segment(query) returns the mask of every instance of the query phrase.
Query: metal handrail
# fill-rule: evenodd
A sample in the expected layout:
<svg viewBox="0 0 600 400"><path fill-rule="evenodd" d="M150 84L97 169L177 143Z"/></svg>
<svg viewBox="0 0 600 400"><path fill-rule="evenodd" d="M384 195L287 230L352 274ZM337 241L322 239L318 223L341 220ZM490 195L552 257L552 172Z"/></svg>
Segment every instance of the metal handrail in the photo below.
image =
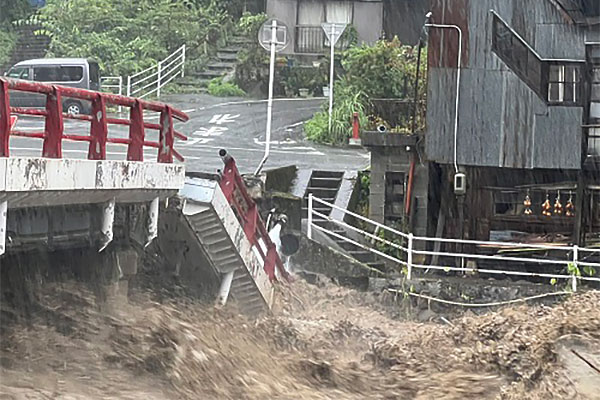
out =
<svg viewBox="0 0 600 400"><path fill-rule="evenodd" d="M184 44L174 51L169 55L155 64L141 71L127 77L127 95L139 94L138 97L143 98L155 93L160 98L160 89L173 80L179 73L182 78L185 73L186 45ZM167 76L175 71L175 74L166 79ZM142 78L135 80L142 75ZM149 79L152 82L146 83ZM154 87L147 91L150 87ZM144 83L144 85L140 87Z"/></svg>
<svg viewBox="0 0 600 400"><path fill-rule="evenodd" d="M10 136L16 136L43 139L42 157L55 158L62 158L62 140L67 140L89 142L88 159L106 160L106 143L123 144L128 145L127 161L144 161L144 146L158 149L157 161L163 163L172 163L174 157L181 161L185 160L174 148L174 138L186 140L186 136L175 130L173 124L174 118L184 122L188 120L187 114L166 104L118 95L56 85L5 78L0 78L0 116L14 114L18 114L45 117L45 129L39 132L21 131L10 126L8 118L0 118L0 157L10 156L9 141ZM46 106L44 110L15 107L10 107L10 91L18 91L36 93L46 95ZM72 115L62 111L62 97L67 97L90 102L92 115ZM69 134L64 133L64 118L91 122L89 135ZM130 119L108 117L106 110L108 105L130 107ZM129 138L108 137L108 124L129 126ZM145 123L144 118L144 110L159 112L161 116L159 124ZM145 139L145 129L159 130L159 141L149 141Z"/></svg>
<svg viewBox="0 0 600 400"><path fill-rule="evenodd" d="M571 274L552 274L533 272L482 269L461 266L457 267L418 264L413 262L413 255L434 255L465 259L483 259L487 260L535 263L539 264L587 266L600 268L600 263L581 261L579 255L582 252L600 253L600 249L584 248L575 245L567 246L532 245L525 243L480 241L460 239L435 238L415 236L411 233L407 234L386 226L313 196L309 193L308 204L308 224L307 235L311 240L313 228L332 236L353 244L377 255L407 267L407 277L411 280L412 268L442 270L447 271L474 272L506 275L540 277L546 277L558 279L570 279L573 291L577 289L577 280L600 282L600 278L594 277L578 276L575 271ZM313 216L317 216L327 221L350 229L367 237L381 241L385 240L357 227L352 227L348 224L340 220L336 220L315 210L313 201L341 211L377 227L397 234L407 239L408 243L407 247L400 246L387 242L393 247L405 253L407 257L407 262L386 254L367 245L348 238L323 226L317 225L314 221ZM558 250L570 252L572 256L561 260L541 258L514 257L510 256L473 254L465 252L433 251L415 249L415 241L428 242L438 242L464 244L474 244L497 245L512 247L535 248L550 250Z"/></svg>

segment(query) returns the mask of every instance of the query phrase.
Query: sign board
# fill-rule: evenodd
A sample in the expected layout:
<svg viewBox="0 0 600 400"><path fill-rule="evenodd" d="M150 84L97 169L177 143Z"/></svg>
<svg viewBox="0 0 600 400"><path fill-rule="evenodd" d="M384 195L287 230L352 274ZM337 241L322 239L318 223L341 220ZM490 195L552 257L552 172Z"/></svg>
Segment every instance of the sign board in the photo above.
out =
<svg viewBox="0 0 600 400"><path fill-rule="evenodd" d="M271 18L264 23L259 30L259 36L258 38L259 42L264 49L270 51L271 48L273 28L274 26L276 30L275 41L274 40L275 47L275 51L278 52L286 48L289 43L288 29L284 22L277 19Z"/></svg>
<svg viewBox="0 0 600 400"><path fill-rule="evenodd" d="M329 42L335 46L337 42L343 33L347 25L342 23L322 23L321 25Z"/></svg>

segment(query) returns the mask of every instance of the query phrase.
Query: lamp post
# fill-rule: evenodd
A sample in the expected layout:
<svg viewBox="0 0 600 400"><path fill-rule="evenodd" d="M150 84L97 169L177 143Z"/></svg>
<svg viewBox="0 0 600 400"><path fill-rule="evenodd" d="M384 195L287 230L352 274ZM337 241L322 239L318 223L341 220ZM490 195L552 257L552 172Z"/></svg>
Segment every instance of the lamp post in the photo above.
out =
<svg viewBox="0 0 600 400"><path fill-rule="evenodd" d="M455 29L458 33L458 45L457 68L456 88L455 105L454 135L454 166L456 174L458 174L457 153L458 118L460 89L461 70L462 48L462 31L459 26L451 24L438 24L429 22L432 16L430 11L426 16L426 23L423 25L427 28L448 29Z"/></svg>

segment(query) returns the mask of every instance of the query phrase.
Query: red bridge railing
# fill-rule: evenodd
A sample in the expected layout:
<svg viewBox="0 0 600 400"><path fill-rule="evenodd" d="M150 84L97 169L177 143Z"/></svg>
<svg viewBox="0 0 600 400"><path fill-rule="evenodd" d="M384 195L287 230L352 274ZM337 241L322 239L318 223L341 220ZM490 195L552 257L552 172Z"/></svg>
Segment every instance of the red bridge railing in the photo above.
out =
<svg viewBox="0 0 600 400"><path fill-rule="evenodd" d="M172 163L174 158L184 162L184 158L174 149L175 138L187 140L186 136L174 130L174 119L185 122L189 119L186 114L163 103L143 100L124 96L62 86L5 78L0 78L0 157L8 157L10 153L10 136L16 136L43 139L42 157L53 158L62 158L62 148L63 140L89 142L88 159L95 160L106 160L106 143L122 144L128 146L127 161L144 161L144 146L158 149L157 161L163 163ZM45 109L10 107L10 90L46 96ZM22 131L11 127L10 114L26 115L44 117L45 122L44 131ZM75 115L64 113L62 103L64 97L72 98L91 103L91 115ZM90 121L89 134L72 134L64 132L64 119ZM112 117L107 116L108 105L130 107L129 119ZM129 126L129 137L109 137L108 124ZM144 110L154 111L160 113L159 123L144 122ZM146 129L158 130L158 141L151 141L146 139Z"/></svg>
<svg viewBox="0 0 600 400"><path fill-rule="evenodd" d="M252 199L247 190L244 182L238 170L234 159L221 149L220 154L224 161L225 165L223 172L221 173L220 188L234 211L244 230L246 237L257 250L264 261L264 270L272 281L277 279L275 272L276 268L281 277L287 280L291 279L285 269L279 256L275 245L271 240L265 225L260 216L256 202Z"/></svg>

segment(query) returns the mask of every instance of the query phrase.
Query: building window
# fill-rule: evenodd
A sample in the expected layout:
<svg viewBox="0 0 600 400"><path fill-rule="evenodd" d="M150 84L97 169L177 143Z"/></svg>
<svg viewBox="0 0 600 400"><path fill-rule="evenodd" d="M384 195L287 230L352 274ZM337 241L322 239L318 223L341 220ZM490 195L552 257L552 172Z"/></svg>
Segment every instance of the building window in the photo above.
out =
<svg viewBox="0 0 600 400"><path fill-rule="evenodd" d="M341 1L303 0L298 3L297 25L295 28L296 52L303 53L319 54L324 52L327 47L329 47L329 43L321 26L323 22L351 24L353 20L354 3L351 1ZM338 41L336 48L344 49L348 45L342 41Z"/></svg>
<svg viewBox="0 0 600 400"><path fill-rule="evenodd" d="M543 59L512 29L493 11L493 20L492 51L531 89L543 100L550 105L560 105L581 106L580 90L581 86L581 68L582 62L565 62L555 59Z"/></svg>
<svg viewBox="0 0 600 400"><path fill-rule="evenodd" d="M543 98L542 73L543 70L542 61L526 42L521 38L494 13L493 16L493 30L492 49L512 71L536 93Z"/></svg>
<svg viewBox="0 0 600 400"><path fill-rule="evenodd" d="M401 220L404 215L404 205L405 183L405 174L402 172L385 172L385 204L384 213L386 221L396 221Z"/></svg>
<svg viewBox="0 0 600 400"><path fill-rule="evenodd" d="M578 90L580 79L580 75L579 66L573 65L549 65L548 94L548 102L553 103L577 103L578 99Z"/></svg>

